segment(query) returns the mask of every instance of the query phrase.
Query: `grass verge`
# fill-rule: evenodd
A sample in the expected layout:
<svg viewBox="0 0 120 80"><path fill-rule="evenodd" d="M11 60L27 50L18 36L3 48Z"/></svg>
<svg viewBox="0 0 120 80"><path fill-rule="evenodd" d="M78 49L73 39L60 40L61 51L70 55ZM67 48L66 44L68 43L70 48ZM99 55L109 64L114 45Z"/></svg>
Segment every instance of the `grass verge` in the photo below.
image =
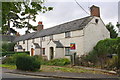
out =
<svg viewBox="0 0 120 80"><path fill-rule="evenodd" d="M77 73L87 73L100 74L108 74L100 71L96 71L90 70L79 68L75 68L67 66L66 67L64 66L65 67L57 66L51 66L45 65L41 65L41 69L37 71L42 72L64 72ZM16 66L15 65L5 64L0 64L0 67L11 69L16 69Z"/></svg>
<svg viewBox="0 0 120 80"><path fill-rule="evenodd" d="M42 65L40 71L45 72L64 72L77 73L89 73L98 74L96 73L101 74L108 74L100 71L89 70L81 68L77 68L68 66L66 67L54 66L50 66Z"/></svg>
<svg viewBox="0 0 120 80"><path fill-rule="evenodd" d="M11 69L16 69L16 65L4 64L0 64L0 67Z"/></svg>

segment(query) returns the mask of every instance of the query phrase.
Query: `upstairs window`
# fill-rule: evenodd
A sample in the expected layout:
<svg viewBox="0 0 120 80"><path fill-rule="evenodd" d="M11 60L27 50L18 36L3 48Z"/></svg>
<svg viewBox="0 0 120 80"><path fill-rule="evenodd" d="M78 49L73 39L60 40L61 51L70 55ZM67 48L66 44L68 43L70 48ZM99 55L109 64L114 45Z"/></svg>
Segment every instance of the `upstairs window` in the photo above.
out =
<svg viewBox="0 0 120 80"><path fill-rule="evenodd" d="M25 40L24 39L23 44L25 44Z"/></svg>
<svg viewBox="0 0 120 80"><path fill-rule="evenodd" d="M50 35L50 40L53 40L53 35Z"/></svg>
<svg viewBox="0 0 120 80"><path fill-rule="evenodd" d="M18 44L19 46L19 42L18 40Z"/></svg>
<svg viewBox="0 0 120 80"><path fill-rule="evenodd" d="M32 39L32 43L34 43L34 39Z"/></svg>
<svg viewBox="0 0 120 80"><path fill-rule="evenodd" d="M65 38L67 38L71 37L71 36L70 32L65 32Z"/></svg>
<svg viewBox="0 0 120 80"><path fill-rule="evenodd" d="M46 36L42 37L42 40L45 41L45 37Z"/></svg>

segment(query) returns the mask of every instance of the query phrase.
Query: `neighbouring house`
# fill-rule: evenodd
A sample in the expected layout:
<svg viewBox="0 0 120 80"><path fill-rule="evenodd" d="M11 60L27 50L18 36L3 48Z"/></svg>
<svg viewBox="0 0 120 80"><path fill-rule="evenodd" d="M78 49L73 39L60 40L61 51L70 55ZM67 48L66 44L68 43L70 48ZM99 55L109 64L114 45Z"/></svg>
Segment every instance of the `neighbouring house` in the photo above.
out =
<svg viewBox="0 0 120 80"><path fill-rule="evenodd" d="M30 52L30 56L37 55L41 55L49 60L57 58L68 58L71 56L66 56L73 53L77 53L75 54L80 57L80 56L84 54L88 54L91 51L98 41L108 38L110 38L110 34L101 18L100 17L100 12L99 7L93 5L90 9L91 9L91 16L90 16L75 20L65 23L55 26L50 28L44 29L42 22L38 22L37 32L29 33L15 38L14 42L16 42L17 43L14 48L16 52L21 51L28 51Z"/></svg>
<svg viewBox="0 0 120 80"><path fill-rule="evenodd" d="M2 43L9 43L13 42L16 36L10 35L6 35L0 34L0 38Z"/></svg>

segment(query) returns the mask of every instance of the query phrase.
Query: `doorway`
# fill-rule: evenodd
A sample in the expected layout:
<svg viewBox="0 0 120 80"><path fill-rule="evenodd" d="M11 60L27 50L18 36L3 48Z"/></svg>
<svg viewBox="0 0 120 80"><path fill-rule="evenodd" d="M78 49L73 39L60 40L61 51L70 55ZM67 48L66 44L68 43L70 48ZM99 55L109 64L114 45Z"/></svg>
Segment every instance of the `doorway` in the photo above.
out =
<svg viewBox="0 0 120 80"><path fill-rule="evenodd" d="M35 55L34 54L34 50L35 49L31 48L31 56Z"/></svg>
<svg viewBox="0 0 120 80"><path fill-rule="evenodd" d="M54 48L52 47L50 47L50 59L53 59L54 57Z"/></svg>

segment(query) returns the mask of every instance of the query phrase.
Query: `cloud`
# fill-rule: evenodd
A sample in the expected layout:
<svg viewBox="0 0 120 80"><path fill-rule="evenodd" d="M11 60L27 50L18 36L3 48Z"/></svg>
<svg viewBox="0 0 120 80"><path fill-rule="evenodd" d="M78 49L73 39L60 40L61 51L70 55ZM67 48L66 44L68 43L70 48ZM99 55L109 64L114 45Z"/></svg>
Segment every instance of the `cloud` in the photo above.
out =
<svg viewBox="0 0 120 80"><path fill-rule="evenodd" d="M45 4L43 5L48 6L52 6L54 8L53 11L46 12L45 14L39 13L41 14L37 15L36 21L37 19L36 23L32 23L35 25L37 25L38 20L39 21L43 21L44 27L46 28L53 27L53 26L61 24L67 22L77 19L79 19L83 17L90 16L84 12L75 2L50 2L49 1ZM90 12L89 7L93 5L99 6L101 11L100 10L101 14L101 17L105 23L106 25L109 22L113 22L115 25L118 20L117 18L118 16L118 3L116 2L80 2L79 0L79 4L88 12ZM88 1L90 0L86 0Z"/></svg>

